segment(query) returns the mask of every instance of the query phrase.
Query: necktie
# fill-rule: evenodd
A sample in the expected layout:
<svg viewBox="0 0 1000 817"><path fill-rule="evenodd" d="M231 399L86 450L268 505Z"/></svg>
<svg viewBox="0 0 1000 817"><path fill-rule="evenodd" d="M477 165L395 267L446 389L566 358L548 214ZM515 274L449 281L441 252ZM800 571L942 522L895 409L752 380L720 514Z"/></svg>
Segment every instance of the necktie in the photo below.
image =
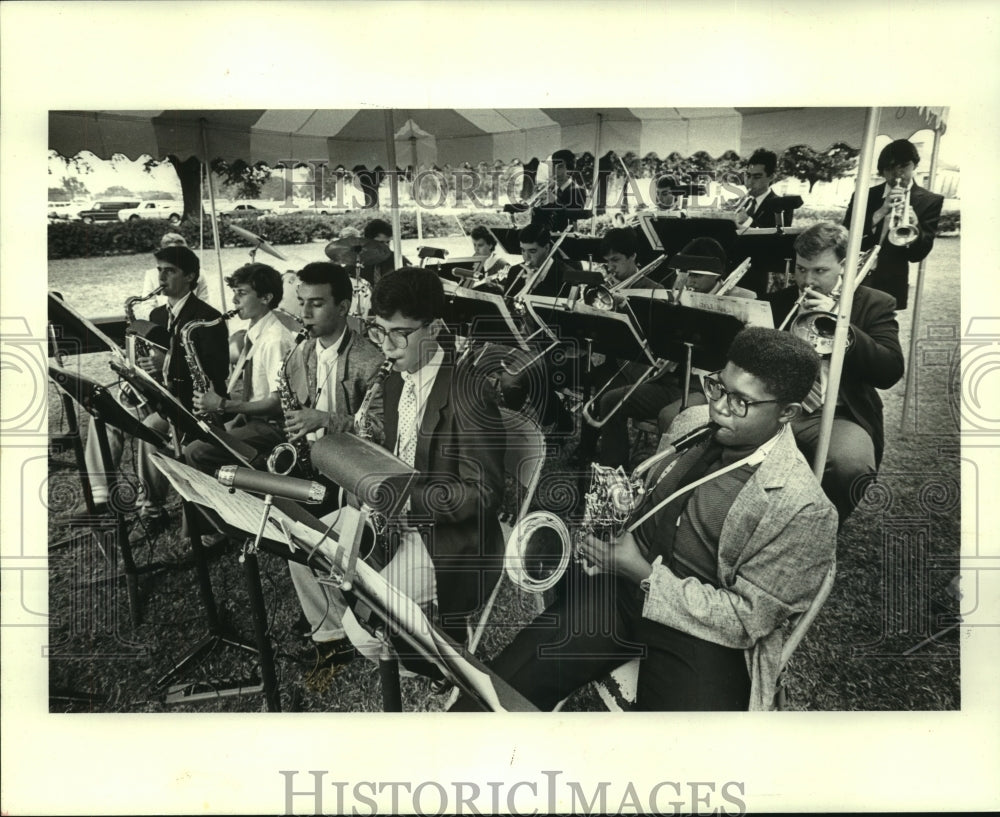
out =
<svg viewBox="0 0 1000 817"><path fill-rule="evenodd" d="M750 197L746 209L746 216L752 218L755 213L757 205L756 199L754 197Z"/></svg>
<svg viewBox="0 0 1000 817"><path fill-rule="evenodd" d="M414 463L417 435L416 420L416 412L417 406L415 388L415 383L412 377L404 374L404 385L399 404L399 422L398 426L399 442L399 457L408 465L412 467Z"/></svg>
<svg viewBox="0 0 1000 817"><path fill-rule="evenodd" d="M253 396L252 369L252 364L251 353L253 344L251 340L247 338L244 349L245 362L244 362L242 375L243 379L243 402L249 402Z"/></svg>
<svg viewBox="0 0 1000 817"><path fill-rule="evenodd" d="M174 343L173 332L176 321L173 312L168 305L167 309L168 319L167 329L168 333L168 342L163 364L162 372L164 383L169 387L171 382L169 374Z"/></svg>

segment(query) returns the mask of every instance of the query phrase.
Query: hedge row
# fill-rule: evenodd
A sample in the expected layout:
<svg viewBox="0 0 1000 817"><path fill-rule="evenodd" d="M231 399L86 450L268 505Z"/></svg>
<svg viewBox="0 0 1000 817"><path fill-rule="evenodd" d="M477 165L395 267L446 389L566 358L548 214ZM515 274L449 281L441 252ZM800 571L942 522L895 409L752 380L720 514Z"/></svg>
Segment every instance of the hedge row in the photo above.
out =
<svg viewBox="0 0 1000 817"><path fill-rule="evenodd" d="M48 258L56 259L151 252L158 248L160 239L164 233L172 231L182 234L190 246L196 247L200 245L199 224L187 220L176 226L164 220L138 221L90 224L79 222L57 222L48 224ZM251 242L233 232L231 224L255 233L274 245L306 244L316 240L328 241L339 237L345 228L354 228L360 233L372 218L390 219L389 214L376 211L353 211L329 216L297 214L252 216L233 219L221 216L218 221L222 247L247 247ZM428 238L445 237L459 233L459 220L466 234L479 224L500 227L510 225L509 217L500 213L471 212L455 217L425 211L421 217L423 237ZM405 239L418 237L415 210L400 212L401 237ZM209 217L205 217L203 225L206 248L214 248L213 234Z"/></svg>
<svg viewBox="0 0 1000 817"><path fill-rule="evenodd" d="M56 259L153 252L158 247L161 236L168 231L180 232L192 247L199 247L200 238L197 222L185 221L175 226L164 220L142 220L104 224L84 224L80 222L57 222L48 224L48 258ZM375 211L353 211L329 216L295 214L242 217L238 219L218 218L222 247L247 247L249 242L232 231L231 223L255 233L274 245L306 244L316 240L328 241L339 237L345 228L351 227L361 231L372 218L389 218L388 214ZM422 213L422 231L425 238L438 238L456 234L459 220L465 233L482 224L492 227L511 226L509 216L496 212L472 211L457 216L428 212ZM797 211L795 225L806 226L824 220L843 221L844 209L816 209L804 207ZM416 213L412 210L401 211L401 238L417 238ZM939 234L954 233L960 230L960 212L952 211L942 214L938 229ZM603 235L613 224L612 216L604 215L596 219L595 235ZM214 248L210 220L206 217L203 224L206 248ZM589 222L580 222L581 231L589 232ZM523 215L518 217L519 225L527 219ZM698 215L712 216L713 211Z"/></svg>

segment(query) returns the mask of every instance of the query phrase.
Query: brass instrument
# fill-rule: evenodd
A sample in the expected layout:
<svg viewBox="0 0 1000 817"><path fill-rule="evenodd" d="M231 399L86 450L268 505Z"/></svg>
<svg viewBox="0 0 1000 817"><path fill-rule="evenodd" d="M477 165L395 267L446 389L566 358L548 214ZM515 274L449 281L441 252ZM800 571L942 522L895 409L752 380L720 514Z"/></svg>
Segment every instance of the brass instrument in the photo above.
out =
<svg viewBox="0 0 1000 817"><path fill-rule="evenodd" d="M355 416L355 432L359 438L372 442L380 442L375 439L374 428L368 417L371 403L377 390L382 389L385 382L393 370L393 361L386 360L380 366L370 381L367 390L360 406ZM367 511L367 523L370 527L373 534L374 542L368 544L373 546L380 544L384 547L387 543L387 536L389 525L386 515L364 505L363 510Z"/></svg>
<svg viewBox="0 0 1000 817"><path fill-rule="evenodd" d="M233 309L214 319L206 319L189 321L180 330L180 340L184 350L185 358L193 384L193 391L204 393L209 391L212 387L206 375L199 359L191 336L195 330L223 323L236 315L240 309ZM213 412L201 411L196 411L194 416L206 421L211 418Z"/></svg>
<svg viewBox="0 0 1000 817"><path fill-rule="evenodd" d="M134 353L139 356L148 357L150 353L149 345L142 336L134 332L133 327L136 321L134 309L135 304L146 301L162 293L165 287L162 285L145 296L134 296L127 298L124 304L124 310L126 317L126 334L132 334L134 337ZM134 357L130 357L130 363L134 369L135 363Z"/></svg>
<svg viewBox="0 0 1000 817"><path fill-rule="evenodd" d="M820 356L827 356L833 353L834 337L838 317L839 300L842 287L842 278L830 294L838 304L833 310L828 312L817 310L795 314L810 291L807 287L778 328L783 330L793 315L796 315L789 328L790 332L810 344ZM880 246L875 246L859 258L859 268L856 274L852 291L863 281L873 266L880 250ZM853 342L853 332L849 331L846 348L850 348Z"/></svg>
<svg viewBox="0 0 1000 817"><path fill-rule="evenodd" d="M889 227L887 235L889 241L893 246L906 247L918 238L918 230L910 222L910 195L909 190L903 188L901 179L896 179L889 194L896 198L889 216Z"/></svg>
<svg viewBox="0 0 1000 817"><path fill-rule="evenodd" d="M268 470L275 474L286 475L297 467L305 479L312 479L314 474L309 455L309 442L304 435L294 442L288 441L275 445L267 459ZM285 357L279 369L277 377L278 389L282 412L286 415L290 412L301 410L302 406L291 387L287 374L287 366L292 356L301 343L308 338L310 333L308 328L302 328L295 337L292 348Z"/></svg>
<svg viewBox="0 0 1000 817"><path fill-rule="evenodd" d="M661 255L645 266L636 270L632 275L620 281L613 281L609 275L605 275L605 283L586 287L583 292L583 300L586 305L606 311L613 311L616 306L616 293L629 288L636 282L660 266L666 256Z"/></svg>
<svg viewBox="0 0 1000 817"><path fill-rule="evenodd" d="M629 476L620 465L617 469L592 463L590 490L584 496L585 503L583 520L573 536L563 519L548 511L536 511L521 518L511 531L506 544L505 569L514 584L527 592L544 592L557 584L572 558L585 564L576 544L583 535L591 535L613 541L645 520L645 516L636 522L632 521L647 494L646 473L658 462L703 441L718 430L717 424L710 423L691 432L666 449L646 459Z"/></svg>

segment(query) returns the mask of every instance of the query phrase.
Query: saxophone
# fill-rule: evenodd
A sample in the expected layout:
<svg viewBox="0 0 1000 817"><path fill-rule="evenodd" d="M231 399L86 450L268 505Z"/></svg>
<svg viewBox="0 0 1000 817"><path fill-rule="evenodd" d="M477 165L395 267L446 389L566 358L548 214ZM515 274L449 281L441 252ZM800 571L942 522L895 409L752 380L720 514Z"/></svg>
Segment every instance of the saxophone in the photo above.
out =
<svg viewBox="0 0 1000 817"><path fill-rule="evenodd" d="M194 392L208 392L211 388L211 384L206 375L199 359L191 336L194 331L198 329L218 324L228 320L238 313L240 309L233 309L214 319L205 319L189 321L180 330L180 338L185 354L185 359L191 376ZM196 411L195 416L203 420L210 420L212 412L202 411Z"/></svg>
<svg viewBox="0 0 1000 817"><path fill-rule="evenodd" d="M310 460L309 442L304 434L295 442L281 442L273 448L267 459L268 470L275 474L287 475L298 466L304 478L311 479L316 475ZM292 348L283 360L277 376L278 390L283 414L299 410L303 407L291 387L287 374L287 366L292 356L301 343L309 337L310 332L308 328L302 328L295 337Z"/></svg>
<svg viewBox="0 0 1000 817"><path fill-rule="evenodd" d="M359 438L372 442L377 442L374 438L374 428L368 417L370 406L377 390L381 388L393 369L393 362L387 359L380 366L369 382L366 393L355 416L355 432ZM383 552L388 551L387 533L389 525L386 515L367 507L368 513L368 521L374 534L375 546L380 546Z"/></svg>
<svg viewBox="0 0 1000 817"><path fill-rule="evenodd" d="M147 357L150 353L149 345L142 336L135 333L133 327L136 321L134 308L136 304L146 301L162 293L164 286L162 285L145 296L132 296L126 299L124 306L126 318L126 334L134 336L134 354ZM135 363L133 354L130 358L130 363L134 369Z"/></svg>

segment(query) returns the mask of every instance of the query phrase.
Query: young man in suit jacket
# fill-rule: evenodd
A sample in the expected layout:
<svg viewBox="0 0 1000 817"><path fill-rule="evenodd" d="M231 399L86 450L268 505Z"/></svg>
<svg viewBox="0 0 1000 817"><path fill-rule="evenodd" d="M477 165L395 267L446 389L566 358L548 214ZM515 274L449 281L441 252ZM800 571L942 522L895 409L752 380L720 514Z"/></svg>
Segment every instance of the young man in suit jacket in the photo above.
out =
<svg viewBox="0 0 1000 817"><path fill-rule="evenodd" d="M403 268L385 275L373 289L369 335L395 367L385 383L382 410L383 446L420 472L403 515L409 533L383 573L416 602L429 607L435 602L442 630L461 644L465 640L465 619L482 605L500 575L504 545L497 515L505 487L503 465L506 438L498 407L485 381L469 366L455 364L453 345L443 339L444 292L438 277L431 269ZM345 630L361 651L373 656L373 644L349 614L344 617Z"/></svg>
<svg viewBox="0 0 1000 817"><path fill-rule="evenodd" d="M776 174L778 157L774 152L763 149L757 149L748 160L745 176L747 189L747 193L740 205L742 211L749 220L749 228L773 228L779 226L779 212L781 217L781 226L791 226L794 209L780 209L776 203L778 198L771 188Z"/></svg>
<svg viewBox="0 0 1000 817"><path fill-rule="evenodd" d="M850 345L846 352L838 396L838 403L823 480L823 488L837 507L842 523L856 506L880 464L884 447L882 404L876 390L891 388L903 375L904 363L892 297L867 286L856 286L851 309ZM837 309L837 299L833 295L843 274L848 236L847 230L832 222L822 222L809 228L797 237L794 245L796 256L795 285L768 296L776 326L783 322L802 293L808 293L798 312L831 312ZM821 375L804 403L804 411L791 423L800 448L810 461L817 447L829 358L822 362Z"/></svg>
<svg viewBox="0 0 1000 817"><path fill-rule="evenodd" d="M218 320L221 316L217 310L197 297L194 291L200 278L200 263L196 254L185 246L171 245L154 252L159 276L157 284L162 287L165 304L155 307L150 314L150 320L160 330L151 337L150 355L137 358L137 364L152 377L163 384L189 411L192 407L193 381L181 339L181 331L189 322L197 320ZM144 490L139 513L143 525L132 534L137 540L162 530L168 522L163 506L169 487L165 478L151 463L149 455L154 449L149 443L141 442L137 453L137 472ZM221 320L216 325L204 328L192 334L192 341L205 377L217 388L224 387L228 363L228 329ZM106 506L108 489L95 434L90 434L87 441L86 455L96 502ZM147 425L164 435L169 429L169 420L143 410L129 409ZM109 428L109 440L113 461L117 467L122 452L124 435Z"/></svg>
<svg viewBox="0 0 1000 817"><path fill-rule="evenodd" d="M932 249L943 204L943 197L917 185L912 178L920 159L914 144L902 138L891 143L881 150L876 167L885 181L869 190L867 199L861 249L866 250L881 244L879 256L867 286L886 292L895 298L897 311L908 307L909 264L919 262L926 258ZM897 246L889 240L890 217L895 202L902 199L904 194L896 191L904 191L909 198L909 214L908 225L916 230L916 239L906 246ZM845 227L850 228L854 203L852 195L843 223Z"/></svg>
<svg viewBox="0 0 1000 817"><path fill-rule="evenodd" d="M350 275L342 266L326 262L307 264L298 274L297 296L304 324L310 333L288 360L285 376L300 408L284 411L284 426L289 442L296 444L305 437L306 448L329 432L353 432L356 414L384 357L374 345L351 330L346 318L354 295ZM311 643L299 658L316 668L345 663L354 657L354 648L344 633L342 619L346 606L341 594L326 591L309 568L289 560L289 570L308 625ZM381 393L376 393L370 404L376 434L380 435L377 419L381 417Z"/></svg>
<svg viewBox="0 0 1000 817"><path fill-rule="evenodd" d="M669 453L650 471L646 499L632 518L636 531L599 536L583 534L578 541L579 553L589 567L574 562L565 578L567 590L490 664L496 672L540 708L548 710L574 690L633 658L640 658L636 706L642 710L736 710L772 708L782 643L782 623L809 606L836 555L836 515L797 448L789 427L818 371L818 356L804 341L774 330L751 327L733 339L725 369L705 379L711 421L687 448ZM469 698L460 698L455 710L478 708Z"/></svg>

